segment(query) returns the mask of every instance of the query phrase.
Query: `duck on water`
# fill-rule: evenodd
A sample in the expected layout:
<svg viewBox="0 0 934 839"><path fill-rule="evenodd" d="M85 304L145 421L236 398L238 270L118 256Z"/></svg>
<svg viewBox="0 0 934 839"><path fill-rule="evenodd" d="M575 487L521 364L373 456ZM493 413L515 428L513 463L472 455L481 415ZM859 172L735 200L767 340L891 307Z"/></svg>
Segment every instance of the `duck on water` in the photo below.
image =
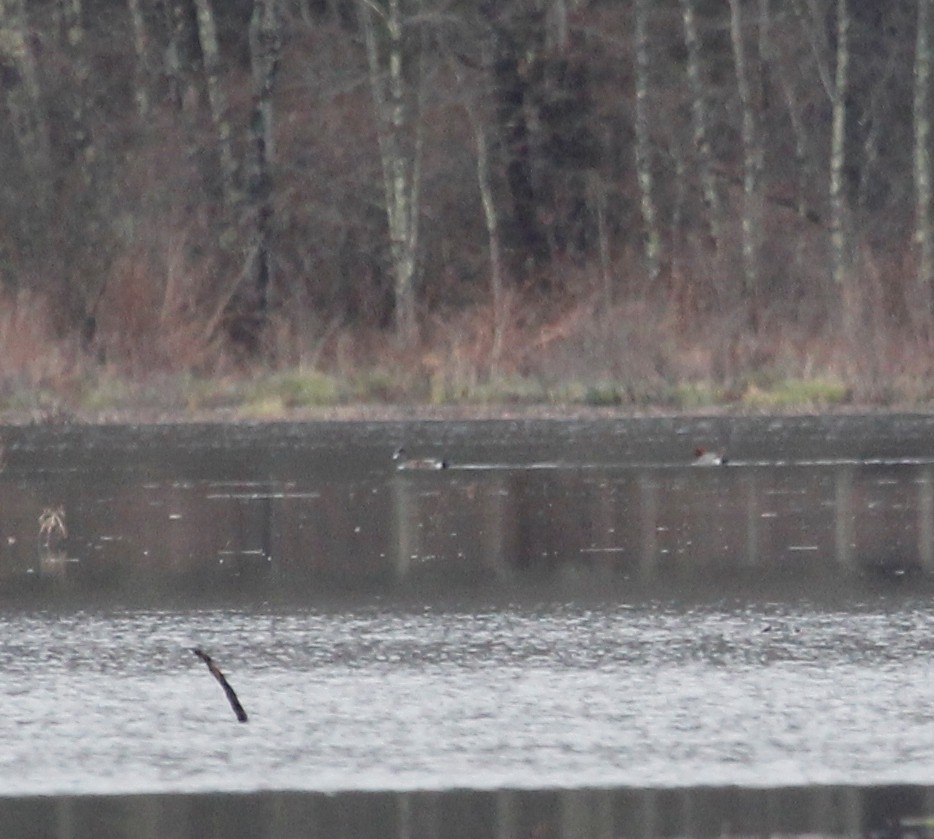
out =
<svg viewBox="0 0 934 839"><path fill-rule="evenodd" d="M693 465L700 466L714 466L725 465L729 462L726 453L714 451L709 451L701 447L697 447L694 451L694 456Z"/></svg>
<svg viewBox="0 0 934 839"><path fill-rule="evenodd" d="M446 469L449 465L447 461L442 459L427 457L423 458L409 459L404 447L398 447L393 454L393 459L396 463L396 468L400 470L435 470Z"/></svg>

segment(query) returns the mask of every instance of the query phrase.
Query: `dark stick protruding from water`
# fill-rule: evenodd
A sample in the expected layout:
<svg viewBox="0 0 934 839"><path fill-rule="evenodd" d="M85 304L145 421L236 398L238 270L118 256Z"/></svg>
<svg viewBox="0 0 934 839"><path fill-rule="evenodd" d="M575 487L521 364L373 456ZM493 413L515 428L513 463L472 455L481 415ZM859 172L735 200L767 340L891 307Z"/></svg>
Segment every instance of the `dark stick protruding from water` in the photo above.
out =
<svg viewBox="0 0 934 839"><path fill-rule="evenodd" d="M211 673L221 685L234 712L239 722L243 723L248 721L248 717L235 692L213 659L200 648L191 648L191 651L201 659L207 666Z"/></svg>

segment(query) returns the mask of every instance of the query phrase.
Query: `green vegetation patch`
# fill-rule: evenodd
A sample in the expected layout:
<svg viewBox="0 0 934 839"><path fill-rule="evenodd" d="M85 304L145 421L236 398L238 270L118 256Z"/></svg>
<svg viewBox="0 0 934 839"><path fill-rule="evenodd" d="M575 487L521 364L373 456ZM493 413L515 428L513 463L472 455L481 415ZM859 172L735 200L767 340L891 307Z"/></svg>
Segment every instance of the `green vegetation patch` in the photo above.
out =
<svg viewBox="0 0 934 839"><path fill-rule="evenodd" d="M774 410L801 407L823 407L845 403L850 399L850 390L848 386L836 379L824 378L790 379L777 382L767 389L751 384L743 394L741 401L745 407L760 410Z"/></svg>
<svg viewBox="0 0 934 839"><path fill-rule="evenodd" d="M683 410L696 410L713 407L723 404L726 399L726 394L723 387L707 382L677 383L672 389L672 404L676 407Z"/></svg>
<svg viewBox="0 0 934 839"><path fill-rule="evenodd" d="M341 400L341 388L334 378L318 371L300 371L296 370L275 374L258 382L244 407L262 409L264 413L269 407L278 405L285 410L306 407L324 407L338 404Z"/></svg>
<svg viewBox="0 0 934 839"><path fill-rule="evenodd" d="M541 381L532 378L516 376L493 378L475 385L464 393L464 401L482 404L537 404L550 402L549 393Z"/></svg>

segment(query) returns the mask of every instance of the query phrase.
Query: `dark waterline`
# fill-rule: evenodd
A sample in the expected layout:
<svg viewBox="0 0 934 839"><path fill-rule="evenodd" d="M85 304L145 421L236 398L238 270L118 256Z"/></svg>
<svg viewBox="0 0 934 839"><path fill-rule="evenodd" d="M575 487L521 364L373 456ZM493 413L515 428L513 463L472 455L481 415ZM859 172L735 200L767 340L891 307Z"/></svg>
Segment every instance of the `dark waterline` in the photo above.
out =
<svg viewBox="0 0 934 839"><path fill-rule="evenodd" d="M397 792L348 792L335 795L274 790L241 794L149 795L0 799L0 821L7 835L25 839L72 838L127 839L151 836L166 839L290 839L294 837L353 837L360 839L452 839L548 837L552 839L604 839L617 836L672 837L852 836L885 839L926 836L934 788L913 786L817 787L766 788L702 787L679 789L460 790Z"/></svg>

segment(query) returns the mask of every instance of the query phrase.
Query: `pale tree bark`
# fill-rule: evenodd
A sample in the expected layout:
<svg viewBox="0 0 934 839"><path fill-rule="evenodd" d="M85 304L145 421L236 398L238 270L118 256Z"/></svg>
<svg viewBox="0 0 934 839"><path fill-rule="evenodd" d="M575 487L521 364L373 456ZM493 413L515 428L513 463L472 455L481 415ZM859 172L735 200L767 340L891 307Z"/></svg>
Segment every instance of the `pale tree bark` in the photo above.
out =
<svg viewBox="0 0 934 839"><path fill-rule="evenodd" d="M499 215L494 195L486 125L478 112L477 106L467 89L462 72L454 60L451 64L460 89L465 111L470 124L476 150L476 174L487 234L490 266L490 282L493 316L493 326L490 368L491 375L498 375L507 316L504 292ZM485 54L483 64L488 66L489 60Z"/></svg>
<svg viewBox="0 0 934 839"><path fill-rule="evenodd" d="M93 142L88 124L86 107L90 70L85 51L85 39L82 0L59 0L58 7L62 30L74 70L75 88L71 98L71 153L80 165L82 176L89 187L93 179L90 166L95 156Z"/></svg>
<svg viewBox="0 0 934 839"><path fill-rule="evenodd" d="M915 238L918 250L918 279L929 314L934 313L934 234L931 209L932 191L932 174L930 140L930 97L931 75L930 34L932 0L918 0L913 103L914 138L914 172L916 203L915 217Z"/></svg>
<svg viewBox="0 0 934 839"><path fill-rule="evenodd" d="M643 225L645 263L651 283L655 284L660 274L660 258L661 244L654 193L651 140L649 117L650 53L648 39L648 14L651 0L636 0L634 9L635 19L634 35L636 64L635 83L635 150L637 177L640 194L640 203Z"/></svg>
<svg viewBox="0 0 934 839"><path fill-rule="evenodd" d="M812 186L814 165L809 152L808 135L798 94L788 73L777 65L771 37L771 0L759 0L760 36L760 54L764 67L771 71L770 78L774 79L780 91L790 123L794 142L794 169L797 179L793 208L800 222L807 221L812 214L809 205L808 196ZM805 259L805 236L793 235L790 242L793 254L793 270L799 274L803 272Z"/></svg>
<svg viewBox="0 0 934 839"><path fill-rule="evenodd" d="M588 174L588 191L596 219L600 266L602 311L605 318L611 318L611 308L614 301L613 277L610 244L610 233L607 221L608 189L603 177L598 170L591 170Z"/></svg>
<svg viewBox="0 0 934 839"><path fill-rule="evenodd" d="M127 0L128 10L132 27L134 49L136 56L136 71L134 83L134 99L141 122L145 123L150 107L150 102L148 86L150 82L151 72L148 44L149 40L145 21L140 4L140 0Z"/></svg>
<svg viewBox="0 0 934 839"><path fill-rule="evenodd" d="M829 193L830 211L831 267L833 280L838 289L843 290L846 283L848 263L846 225L846 203L844 179L846 160L846 102L848 90L849 38L849 15L847 0L836 0L836 64L833 87ZM850 307L845 294L843 303L845 322L849 319Z"/></svg>
<svg viewBox="0 0 934 839"><path fill-rule="evenodd" d="M809 185L812 181L807 132L802 115L802 109L797 92L787 73L776 65L776 58L771 37L771 0L759 0L760 36L760 55L765 67L775 69L771 76L775 79L781 91L794 138L795 156L795 169L798 180L796 191L795 210L801 219L807 218L809 212L807 197ZM796 253L801 254L800 237L796 237Z"/></svg>
<svg viewBox="0 0 934 839"><path fill-rule="evenodd" d="M831 73L828 57L830 50L826 35L822 12L814 0L791 0L791 8L799 23L803 34L807 42L822 86L828 98L832 101L834 96L834 84Z"/></svg>
<svg viewBox="0 0 934 839"><path fill-rule="evenodd" d="M742 138L744 166L743 187L743 210L741 222L745 296L750 306L750 326L757 327L759 280L759 241L762 219L762 201L760 185L764 155L757 128L755 110L749 76L749 70L744 41L740 4L739 0L729 0L731 22L730 26L732 47L737 85L742 112L741 134Z"/></svg>
<svg viewBox="0 0 934 839"><path fill-rule="evenodd" d="M688 169L685 152L677 138L673 138L669 143L668 150L674 170L674 194L671 200L670 227L669 241L673 242L677 241L684 220L687 191L686 186Z"/></svg>
<svg viewBox="0 0 934 839"><path fill-rule="evenodd" d="M23 160L32 180L41 204L45 204L49 187L50 163L50 135L47 115L43 105L37 63L29 39L24 0L0 0L0 59L16 69L17 79L15 83L4 85L6 104L10 122Z"/></svg>
<svg viewBox="0 0 934 839"><path fill-rule="evenodd" d="M420 41L412 72L405 72L408 64L404 42L404 14L401 0L388 0L381 6L373 0L357 0L357 6L364 34L381 159L394 285L395 322L397 337L403 346L412 346L417 338L415 283L419 238L420 189L422 153L422 100L424 89L421 67L425 42ZM410 89L411 83L418 89L414 96Z"/></svg>
<svg viewBox="0 0 934 839"><path fill-rule="evenodd" d="M185 36L184 9L180 0L153 0L160 15L166 33L165 46L162 56L161 69L165 81L168 99L178 112L182 112L185 98L185 83L181 44Z"/></svg>
<svg viewBox="0 0 934 839"><path fill-rule="evenodd" d="M236 206L238 195L236 183L237 167L232 145L232 131L227 110L227 99L222 85L221 59L215 19L210 0L195 0L198 37L203 57L205 77L212 122L216 136L221 182L221 192L225 205L229 208Z"/></svg>
<svg viewBox="0 0 934 839"><path fill-rule="evenodd" d="M891 92L890 81L898 63L898 49L890 49L883 72L874 73L871 87L861 89L860 125L865 131L862 144L859 167L859 174L855 191L855 204L862 209L867 209L871 198L872 183L878 176L876 171L880 162L880 150L884 128L888 120Z"/></svg>
<svg viewBox="0 0 934 839"><path fill-rule="evenodd" d="M489 159L489 150L485 129L474 111L470 118L475 140L477 157L477 177L489 245L491 291L493 311L493 332L491 354L491 374L496 375L499 371L507 314L507 308L505 303L498 212L493 193Z"/></svg>
<svg viewBox="0 0 934 839"><path fill-rule="evenodd" d="M149 57L154 72L159 74L158 90L178 119L186 159L192 171L197 171L202 156L203 138L197 124L200 103L196 78L199 72L195 69L194 38L187 0L154 0L155 22L159 29L162 48L159 52L151 51ZM185 199L190 203L200 200L193 194L188 194Z"/></svg>
<svg viewBox="0 0 934 839"><path fill-rule="evenodd" d="M60 33L63 39L62 52L67 58L71 74L67 95L67 117L62 122L64 126L62 146L73 169L80 179L83 190L80 195L75 195L70 204L67 223L61 228L62 244L71 257L61 276L62 287L60 293L64 308L75 323L79 323L82 347L89 350L97 333L96 311L107 284L107 272L87 269L99 258L98 246L102 240L102 217L98 210L96 182L98 155L90 125L90 106L92 102L83 5L81 0L57 0L55 9L59 17ZM70 181L67 176L60 183L65 186Z"/></svg>
<svg viewBox="0 0 934 839"><path fill-rule="evenodd" d="M682 24L687 55L686 69L691 99L691 116L693 143L698 166L703 197L707 213L706 224L715 250L719 251L721 246L721 212L719 196L714 175L713 158L709 138L709 116L702 75L700 45L694 11L695 0L680 0Z"/></svg>
<svg viewBox="0 0 934 839"><path fill-rule="evenodd" d="M247 210L251 218L254 242L248 253L247 286L236 302L235 322L232 335L243 346L254 353L260 349L262 333L267 322L269 289L273 279L273 263L271 245L273 212L272 195L272 163L275 155L273 93L281 52L280 27L276 0L254 0L249 29L250 59L254 101L249 133L250 147L246 198Z"/></svg>
<svg viewBox="0 0 934 839"><path fill-rule="evenodd" d="M254 147L262 147L264 153L256 159L270 161L275 158L273 105L273 88L278 71L282 45L278 12L278 0L254 0L249 29L250 58L254 100Z"/></svg>
<svg viewBox="0 0 934 839"><path fill-rule="evenodd" d="M563 53L567 51L569 34L568 23L568 0L549 0L546 10L546 23L547 27L546 40L546 46L555 52Z"/></svg>

